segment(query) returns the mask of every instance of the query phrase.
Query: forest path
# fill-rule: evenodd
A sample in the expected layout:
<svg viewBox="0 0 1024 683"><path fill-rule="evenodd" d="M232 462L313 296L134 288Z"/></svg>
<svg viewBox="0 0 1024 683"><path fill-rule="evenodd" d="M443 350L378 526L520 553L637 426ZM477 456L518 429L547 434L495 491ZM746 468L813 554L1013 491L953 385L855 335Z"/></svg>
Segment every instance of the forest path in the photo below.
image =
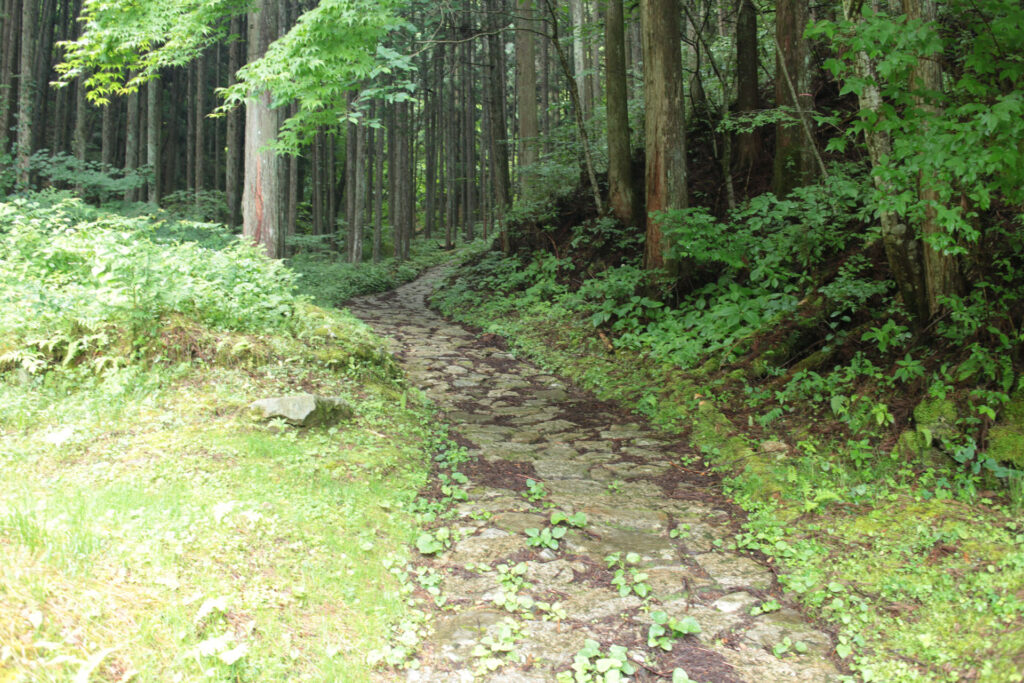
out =
<svg viewBox="0 0 1024 683"><path fill-rule="evenodd" d="M636 681L671 680L673 669L682 668L693 681L724 683L736 681L827 681L837 679L831 636L813 626L783 600L772 570L759 560L727 549L742 518L703 470L685 464L697 459L689 446L655 432L613 404L604 403L509 353L499 338L478 335L428 310L426 299L444 271L437 267L418 280L394 291L353 301L348 308L390 341L409 378L433 400L475 459L459 467L469 478L467 500L459 504L457 518L448 523L456 542L439 555L423 558L425 584L438 586L443 604L418 655L419 667L404 674L407 681L555 681L558 673L570 671L587 638L598 642L605 658L611 645L628 646ZM586 514L583 528L569 527L555 549L528 545L525 529L548 529L553 511ZM660 611L688 630L699 624L700 632L666 642L672 651L647 646L652 615ZM773 599L782 607L754 617L751 609ZM609 568L606 557L619 553L620 562ZM788 640L788 651L780 657L772 653ZM593 681L599 656L589 658Z"/></svg>

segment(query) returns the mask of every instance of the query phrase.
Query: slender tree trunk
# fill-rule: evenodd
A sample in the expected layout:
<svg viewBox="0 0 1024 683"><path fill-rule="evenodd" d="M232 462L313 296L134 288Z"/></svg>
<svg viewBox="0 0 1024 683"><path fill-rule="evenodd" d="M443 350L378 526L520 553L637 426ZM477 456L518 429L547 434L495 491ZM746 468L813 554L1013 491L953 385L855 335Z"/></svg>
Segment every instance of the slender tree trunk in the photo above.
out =
<svg viewBox="0 0 1024 683"><path fill-rule="evenodd" d="M957 257L933 248L928 237L944 233L937 219L937 206L940 194L934 180L923 171L919 176L919 198L925 206L925 216L921 226L923 249L923 263L929 318L938 315L944 309L941 298L960 294L964 288ZM918 61L914 74L915 86L923 92L914 99L918 107L929 114L938 115L941 109L931 99L930 93L943 93L942 65L938 59L923 58ZM936 0L902 0L908 20L922 20L934 26L938 20Z"/></svg>
<svg viewBox="0 0 1024 683"><path fill-rule="evenodd" d="M5 0L4 4L5 14L2 37L4 42L2 48L2 58L0 58L0 159L11 150L9 133L11 126L11 118L12 112L15 108L13 104L16 99L15 80L21 15L19 0ZM0 192L7 189L0 187Z"/></svg>
<svg viewBox="0 0 1024 683"><path fill-rule="evenodd" d="M752 0L740 0L736 26L737 78L737 113L741 116L751 114L759 109L758 82L758 45L756 8ZM737 161L741 168L750 169L758 160L761 153L761 135L755 130L739 134L737 141Z"/></svg>
<svg viewBox="0 0 1024 683"><path fill-rule="evenodd" d="M256 243L262 245L270 258L279 258L279 187L278 158L275 152L265 148L277 135L278 115L271 109L272 97L269 92L252 93L246 103L245 172L245 184L242 202L243 220L243 234ZM277 34L275 0L258 0L254 11L250 11L248 21L249 61L252 62L261 57Z"/></svg>
<svg viewBox="0 0 1024 683"><path fill-rule="evenodd" d="M159 155L160 145L160 133L161 113L160 80L155 78L146 85L147 101L147 164L150 168L151 178L148 189L148 200L150 204L157 205L160 199L161 175L161 168Z"/></svg>
<svg viewBox="0 0 1024 683"><path fill-rule="evenodd" d="M808 73L809 48L803 34L808 22L807 0L778 0L776 11L776 38L777 42L775 92L776 106L789 107L795 111L798 120L791 122L780 122L776 127L776 139L773 178L773 192L782 198L795 188L813 182L818 173L812 145L799 119L803 117L803 113L814 111L814 100L809 92Z"/></svg>
<svg viewBox="0 0 1024 683"><path fill-rule="evenodd" d="M241 210L242 152L244 145L244 127L241 109L235 108L227 113L226 128L226 149L225 186L230 226L237 226L241 221ZM236 74L242 63L244 23L240 17L233 17L231 21L231 33L240 37L230 43L228 54L228 83L230 87L238 82Z"/></svg>
<svg viewBox="0 0 1024 683"><path fill-rule="evenodd" d="M87 152L87 123L90 109L87 103L85 92L84 77L79 77L75 82L75 118L72 147L74 156L80 161L85 161Z"/></svg>
<svg viewBox="0 0 1024 683"><path fill-rule="evenodd" d="M602 90L601 86L602 80L600 76L601 64L601 41L597 40L590 40L590 68L591 74L589 79L591 90L591 96L592 106L596 107L600 105L602 98ZM591 26L600 26L600 14L597 0L591 0L587 3Z"/></svg>
<svg viewBox="0 0 1024 683"><path fill-rule="evenodd" d="M882 211L879 216L883 243L889 266L907 309L918 321L927 320L929 311L921 242L910 227L900 221L898 216L890 211ZM855 71L864 84L859 95L859 105L862 112L868 112L875 116L882 116L883 100L878 85L880 81L875 61L865 52L857 52L855 60ZM892 153L892 142L887 131L872 127L865 130L865 140L872 165L876 168L881 167ZM844 0L844 13L848 21L859 21L859 16L854 9L855 3L850 0ZM893 192L892 184L876 173L873 178L874 185L883 192L889 193Z"/></svg>
<svg viewBox="0 0 1024 683"><path fill-rule="evenodd" d="M31 180L30 158L33 151L32 147L34 134L35 114L33 110L36 95L35 62L37 39L37 25L39 6L36 1L25 0L22 6L21 25L21 50L19 80L19 101L17 135L17 171L19 184L23 187L29 187Z"/></svg>
<svg viewBox="0 0 1024 683"><path fill-rule="evenodd" d="M535 59L535 49L533 11L531 0L517 0L517 28L515 44L516 60L516 88L519 119L520 165L520 194L529 196L529 172L522 171L538 161L538 127Z"/></svg>
<svg viewBox="0 0 1024 683"><path fill-rule="evenodd" d="M685 208L688 202L685 128L680 43L680 9L677 0L641 0L644 76L645 114L645 185L647 218L646 223L644 266L648 269L675 267L670 263L669 248L659 223L652 213L663 210Z"/></svg>
<svg viewBox="0 0 1024 683"><path fill-rule="evenodd" d="M137 169L139 156L139 116L140 112L139 95L137 91L127 96L126 142L124 167L129 176ZM127 202L135 202L138 198L138 188L133 187L125 191L123 199Z"/></svg>
<svg viewBox="0 0 1024 683"><path fill-rule="evenodd" d="M374 263L379 263L381 259L381 253L383 229L383 196L385 191L384 184L384 130L376 130L374 157L374 176L375 176L373 197L374 205L374 227L372 247L372 258ZM377 111L383 110L383 102L377 102Z"/></svg>
<svg viewBox="0 0 1024 683"><path fill-rule="evenodd" d="M505 69L503 46L499 31L501 27L497 12L494 7L487 44L489 74L484 87L485 99L485 114L488 124L487 146L489 167L493 192L493 209L500 226L502 250L507 253L510 247L506 227L504 223L504 215L511 203L511 192L509 170L507 131L504 114L505 93L501 76Z"/></svg>
<svg viewBox="0 0 1024 683"><path fill-rule="evenodd" d="M586 48L583 35L584 25L584 11L583 0L569 0L570 13L573 30L573 53L574 77L577 85L580 90L579 97L582 110L582 115L587 121L591 117L593 106L587 70ZM554 17L549 17L549 21L555 21Z"/></svg>
<svg viewBox="0 0 1024 683"><path fill-rule="evenodd" d="M204 141L205 137L205 117L206 101L205 97L206 87L206 71L207 59L205 55L200 55L196 61L195 80L195 105L194 144L195 148L194 155L195 201L198 206L200 200L200 196L204 189L205 153Z"/></svg>
<svg viewBox="0 0 1024 683"><path fill-rule="evenodd" d="M606 71L609 205L616 218L625 225L637 225L637 204L631 170L630 134L628 116L628 96L625 63L624 25L622 0L607 0L605 22L605 49Z"/></svg>

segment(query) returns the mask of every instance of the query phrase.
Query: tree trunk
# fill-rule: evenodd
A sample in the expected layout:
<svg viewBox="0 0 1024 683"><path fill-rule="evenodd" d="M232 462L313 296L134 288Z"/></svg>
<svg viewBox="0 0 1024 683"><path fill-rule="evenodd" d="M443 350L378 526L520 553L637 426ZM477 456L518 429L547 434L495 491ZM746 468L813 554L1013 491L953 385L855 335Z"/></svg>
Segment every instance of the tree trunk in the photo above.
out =
<svg viewBox="0 0 1024 683"><path fill-rule="evenodd" d="M637 205L631 170L630 134L628 116L628 97L625 62L625 37L622 0L608 0L606 5L605 28L606 91L607 101L608 191L610 208L618 220L626 226L637 225Z"/></svg>
<svg viewBox="0 0 1024 683"><path fill-rule="evenodd" d="M740 0L736 25L737 83L737 112L740 116L749 115L759 109L758 82L758 48L756 8L752 0ZM749 170L758 160L761 153L761 136L756 130L740 133L737 138L737 160L740 167Z"/></svg>
<svg viewBox="0 0 1024 683"><path fill-rule="evenodd" d="M237 107L227 113L226 128L226 151L225 188L230 226L235 227L241 222L241 207L242 151L244 144L242 113ZM242 63L243 35L244 25L242 19L236 16L231 19L231 33L240 37L230 44L228 56L228 85L233 87L237 82L236 74Z"/></svg>
<svg viewBox="0 0 1024 683"><path fill-rule="evenodd" d="M776 14L776 36L777 42L775 91L776 107L789 107L794 110L798 120L777 123L773 178L773 192L781 198L797 187L813 182L818 173L811 142L799 119L814 109L814 100L809 91L808 70L809 51L807 41L802 37L809 18L807 0L778 0Z"/></svg>
<svg viewBox="0 0 1024 683"><path fill-rule="evenodd" d="M138 166L139 152L139 117L140 109L138 92L136 91L127 96L127 110L125 156L124 165L127 176L131 177ZM125 191L123 199L127 202L135 202L138 198L138 188L133 187Z"/></svg>
<svg viewBox="0 0 1024 683"><path fill-rule="evenodd" d="M656 211L685 208L688 202L687 189L686 147L680 40L680 9L677 0L641 0L645 109L645 167L646 221L644 267L648 269L674 268L668 255L669 249L659 223L651 214Z"/></svg>
<svg viewBox="0 0 1024 683"><path fill-rule="evenodd" d="M160 86L160 80L155 78L146 85L147 99L147 164L150 168L151 178L148 189L148 200L150 204L158 205L160 197L160 160L159 156L160 142L161 107Z"/></svg>
<svg viewBox="0 0 1024 683"><path fill-rule="evenodd" d="M33 151L32 147L36 112L33 111L36 91L35 70L35 61L37 38L37 25L39 6L35 0L25 0L22 5L21 24L21 49L19 79L19 96L17 138L17 171L19 184L23 187L29 187L31 179L30 157Z"/></svg>
<svg viewBox="0 0 1024 683"><path fill-rule="evenodd" d="M538 130L537 107L534 26L532 4L531 0L517 0L517 27L515 44L516 64L516 91L519 119L520 162L520 194L529 195L529 172L524 173L522 169L536 163L538 159Z"/></svg>
<svg viewBox="0 0 1024 683"><path fill-rule="evenodd" d="M204 189L205 151L204 145L205 127L205 114L206 102L205 98L206 72L206 55L200 55L196 61L195 82L195 105L194 144L195 148L194 155L195 201L198 206L201 193Z"/></svg>
<svg viewBox="0 0 1024 683"><path fill-rule="evenodd" d="M245 177L242 203L243 219L243 234L256 243L262 245L270 258L280 258L279 243L279 159L275 152L265 148L276 138L278 121L277 112L271 109L272 97L270 92L251 93L246 102L245 157ZM248 53L250 62L260 58L277 35L276 16L276 0L257 0L256 9L248 14Z"/></svg>
<svg viewBox="0 0 1024 683"><path fill-rule="evenodd" d="M593 108L587 70L586 48L583 35L584 25L584 13L583 0L569 0L570 14L573 30L573 57L574 75L577 86L580 90L579 94L583 117L587 120L591 117ZM554 21L553 17L548 19Z"/></svg>
<svg viewBox="0 0 1024 683"><path fill-rule="evenodd" d="M937 203L940 195L933 180L923 171L919 177L919 198L925 205L925 217L921 226L923 249L923 265L929 318L937 315L944 309L940 298L960 294L963 288L958 259L954 255L946 254L930 245L929 237L943 233L937 219ZM941 62L935 59L919 59L914 75L915 86L925 93L915 98L918 107L932 114L939 114L939 108L930 98L929 93L939 93L943 91ZM935 0L902 0L908 20L921 19L933 25L937 21L937 9Z"/></svg>
<svg viewBox="0 0 1024 683"><path fill-rule="evenodd" d="M929 310L921 241L914 235L914 231L901 221L897 215L890 211L882 211L879 216L883 243L890 269L908 311L918 321L927 320ZM860 110L881 117L883 103L881 93L877 85L880 81L875 63L866 52L857 52L855 62L856 75L864 82L859 98ZM891 156L892 144L889 134L885 131L870 127L865 132L865 139L872 165L877 169ZM875 186L883 192L892 193L893 187L881 176L875 173L873 180ZM844 0L844 13L848 21L857 21L859 17L854 11L854 3L850 0Z"/></svg>
<svg viewBox="0 0 1024 683"><path fill-rule="evenodd" d="M20 15L19 0L8 0L4 1L5 17L3 32L0 36L3 40L2 55L0 59L0 160L10 151L10 141L9 133L11 125L11 115L14 108L13 103L16 99L14 82L18 52L18 41L20 30ZM0 186L0 193L7 189Z"/></svg>
<svg viewBox="0 0 1024 683"><path fill-rule="evenodd" d="M374 263L379 263L381 259L381 254L383 227L383 196L385 191L384 184L384 129L378 129L375 136L374 163L374 190L373 194L374 210L374 228L372 246L372 258ZM377 111L383 110L383 101L377 103Z"/></svg>

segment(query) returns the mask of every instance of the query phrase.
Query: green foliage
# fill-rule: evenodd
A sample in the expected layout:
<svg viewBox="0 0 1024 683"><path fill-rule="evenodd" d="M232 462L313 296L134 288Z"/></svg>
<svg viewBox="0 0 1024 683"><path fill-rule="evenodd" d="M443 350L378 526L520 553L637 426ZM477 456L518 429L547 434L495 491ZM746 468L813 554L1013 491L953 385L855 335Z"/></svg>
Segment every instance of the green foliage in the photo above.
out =
<svg viewBox="0 0 1024 683"><path fill-rule="evenodd" d="M1024 152L1018 143L1024 135L1024 69L1017 50L1002 47L1024 43L1024 10L1013 0L984 0L979 3L956 0L939 6L943 14L938 24L864 7L862 14L847 21L820 21L807 32L813 37L827 37L837 49L837 58L826 60L826 67L843 81L842 91L861 95L867 87L877 88L883 98L878 113L863 109L860 121L847 130L847 140L868 132L885 133L892 139L892 152L874 172L881 182L871 195L873 207L896 214L916 226L930 209L944 231L929 237L933 246L946 252L966 253L966 244L978 242L986 228L980 217L1003 200L1018 207L1024 200ZM951 75L949 87L940 92L927 91L913 73L919 61L942 56L945 72ZM923 201L918 200L918 181L924 176L937 197ZM876 62L870 77L857 69L859 54Z"/></svg>
<svg viewBox="0 0 1024 683"><path fill-rule="evenodd" d="M234 331L295 329L305 303L293 293L295 276L281 264L265 258L255 246L236 239L222 249L211 249L172 237L177 230L204 231L210 227L193 224L169 229L155 220L89 212L76 200L65 199L48 206L29 198L0 204L0 286L23 305L0 314L0 337L9 363L16 356L20 365L33 372L51 363L66 366L88 360L97 369L126 362L135 354L159 347L160 325L174 314L186 315L211 328Z"/></svg>
<svg viewBox="0 0 1024 683"><path fill-rule="evenodd" d="M379 263L350 264L345 262L333 243L333 236L298 236L289 240L290 247L299 250L288 261L289 267L298 274L298 289L313 299L320 306L341 306L355 296L384 292L417 277L424 269L451 260L451 254L441 249L436 240L417 240L412 243L410 259L401 261L393 258L384 259Z"/></svg>
<svg viewBox="0 0 1024 683"><path fill-rule="evenodd" d="M629 653L626 647L618 645L611 645L607 651L602 651L599 643L591 639L587 639L581 649L574 658L571 671L559 673L556 679L561 683L618 683L625 680L636 672L636 668L629 660Z"/></svg>
<svg viewBox="0 0 1024 683"><path fill-rule="evenodd" d="M74 188L83 198L98 204L102 204L122 195L127 191L143 188L151 179L151 169L145 166L134 170L119 168L97 162L81 161L72 155L64 153L51 154L48 150L38 150L30 159L30 169L38 175L44 184L57 188L69 189Z"/></svg>
<svg viewBox="0 0 1024 683"><path fill-rule="evenodd" d="M679 620L660 610L651 611L652 623L648 631L648 647L671 651L673 646L673 641L691 634L701 633L701 627L693 616L687 616Z"/></svg>

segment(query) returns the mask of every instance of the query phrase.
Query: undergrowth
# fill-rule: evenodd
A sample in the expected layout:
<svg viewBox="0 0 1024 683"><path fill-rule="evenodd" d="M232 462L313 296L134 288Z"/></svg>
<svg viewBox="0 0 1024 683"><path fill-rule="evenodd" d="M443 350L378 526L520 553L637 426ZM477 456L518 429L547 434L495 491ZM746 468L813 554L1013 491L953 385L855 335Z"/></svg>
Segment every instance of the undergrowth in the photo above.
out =
<svg viewBox="0 0 1024 683"><path fill-rule="evenodd" d="M780 580L810 611L835 624L840 633L836 654L860 679L882 681L1021 680L1024 612L1024 530L1018 520L1024 497L1016 437L1024 429L1019 361L1023 345L1017 313L1024 298L1024 279L1014 259L996 259L981 288L947 302L949 312L926 330L914 330L894 296L894 287L874 264L881 249L860 200L864 177L853 168L781 201L766 194L721 221L699 208L660 216L678 246L676 289L668 289L665 275L642 270L637 259L598 271L586 247L591 231L603 235L612 228L600 219L575 227L553 251L508 257L494 251L477 250L435 295L435 305L458 319L507 336L515 347L606 397L618 399L667 429L687 431L708 462L726 473L728 492L752 514L736 544L775 557L783 569ZM1012 251L1008 233L991 248Z"/></svg>
<svg viewBox="0 0 1024 683"><path fill-rule="evenodd" d="M365 325L344 313L318 309L294 291L295 275L215 225L109 213L56 193L0 203L0 284L9 303L0 316L0 549L0 680L370 680L369 652L384 646L391 626L410 619L405 589L393 570L417 535L415 498L444 439L419 394L405 386L392 359ZM305 392L344 398L356 411L347 422L305 429L254 420L247 407L255 399Z"/></svg>

